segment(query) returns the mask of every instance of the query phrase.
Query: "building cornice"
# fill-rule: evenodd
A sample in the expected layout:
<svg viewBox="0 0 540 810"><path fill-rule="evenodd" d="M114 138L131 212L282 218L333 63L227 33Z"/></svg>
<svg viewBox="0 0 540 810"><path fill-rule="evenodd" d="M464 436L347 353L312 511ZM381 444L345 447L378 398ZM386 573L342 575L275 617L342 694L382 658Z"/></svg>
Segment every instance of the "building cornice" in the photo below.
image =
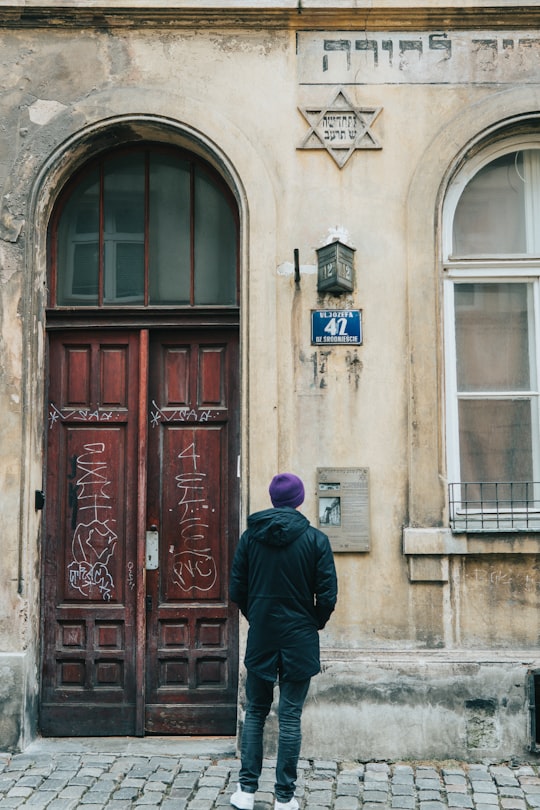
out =
<svg viewBox="0 0 540 810"><path fill-rule="evenodd" d="M227 0L219 5L213 2L186 0L108 0L67 0L55 3L46 3L39 0L22 0L11 2L0 0L0 28L30 29L47 27L60 28L135 29L152 28L202 30L230 29L261 30L367 30L394 30L398 31L480 29L492 30L540 28L540 7L536 0L527 0L519 5L511 5L505 0L453 3L448 1L426 4L408 0L381 0L377 3L360 3L350 0L283 0L258 3L245 0Z"/></svg>

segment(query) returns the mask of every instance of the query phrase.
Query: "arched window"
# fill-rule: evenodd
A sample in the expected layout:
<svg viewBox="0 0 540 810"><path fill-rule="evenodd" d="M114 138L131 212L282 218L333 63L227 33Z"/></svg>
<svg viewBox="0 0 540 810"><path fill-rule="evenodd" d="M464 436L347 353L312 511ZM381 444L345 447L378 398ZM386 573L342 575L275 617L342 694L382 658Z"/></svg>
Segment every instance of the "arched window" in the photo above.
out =
<svg viewBox="0 0 540 810"><path fill-rule="evenodd" d="M457 531L540 530L540 268L540 143L515 139L481 154L467 164L450 188L446 202L444 246L447 419L447 451L451 527Z"/></svg>
<svg viewBox="0 0 540 810"><path fill-rule="evenodd" d="M51 307L94 307L237 306L238 230L237 209L231 193L214 170L201 160L179 151L147 145L112 152L85 167L69 185L53 221L51 240L52 265L50 303Z"/></svg>

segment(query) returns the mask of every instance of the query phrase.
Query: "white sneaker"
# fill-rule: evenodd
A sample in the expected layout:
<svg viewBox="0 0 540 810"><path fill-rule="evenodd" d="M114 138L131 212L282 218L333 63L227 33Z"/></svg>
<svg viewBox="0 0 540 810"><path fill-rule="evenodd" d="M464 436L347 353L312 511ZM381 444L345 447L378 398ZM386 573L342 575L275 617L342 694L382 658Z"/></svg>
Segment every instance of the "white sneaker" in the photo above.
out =
<svg viewBox="0 0 540 810"><path fill-rule="evenodd" d="M240 784L238 782L237 789L232 795L230 799L230 804L239 810L253 810L254 806L255 794L243 791Z"/></svg>
<svg viewBox="0 0 540 810"><path fill-rule="evenodd" d="M287 802L281 802L276 799L275 801L274 810L299 810L299 804L296 798L294 797Z"/></svg>

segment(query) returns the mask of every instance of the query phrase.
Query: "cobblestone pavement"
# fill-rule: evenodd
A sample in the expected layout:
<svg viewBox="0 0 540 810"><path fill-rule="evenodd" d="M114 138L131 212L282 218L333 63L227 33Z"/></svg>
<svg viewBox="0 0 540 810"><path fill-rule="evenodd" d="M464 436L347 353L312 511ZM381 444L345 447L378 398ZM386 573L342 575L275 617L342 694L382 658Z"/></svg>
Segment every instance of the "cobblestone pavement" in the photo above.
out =
<svg viewBox="0 0 540 810"><path fill-rule="evenodd" d="M115 747L103 739L84 744L75 741L38 741L21 754L0 754L0 808L45 808L49 810L145 808L161 808L165 810L212 810L229 807L230 796L235 788L239 765L234 752L234 741L178 745L164 738L147 743L117 739ZM301 810L535 810L540 807L540 764L468 764L452 762L377 762L301 760L297 790ZM259 791L256 795L255 810L270 810L273 806L274 760L265 760Z"/></svg>

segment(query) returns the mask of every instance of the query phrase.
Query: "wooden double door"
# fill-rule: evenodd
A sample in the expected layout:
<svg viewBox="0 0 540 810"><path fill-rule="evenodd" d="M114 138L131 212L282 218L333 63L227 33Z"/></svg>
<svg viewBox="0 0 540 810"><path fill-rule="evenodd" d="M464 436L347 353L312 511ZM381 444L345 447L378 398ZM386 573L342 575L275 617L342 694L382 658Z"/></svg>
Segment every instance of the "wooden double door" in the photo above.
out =
<svg viewBox="0 0 540 810"><path fill-rule="evenodd" d="M235 734L236 727L238 656L238 610L228 602L229 571L238 530L238 466L239 434L238 337L235 328L200 331L130 329L50 331L49 340L48 440L43 550L43 657L40 724L43 735Z"/></svg>

